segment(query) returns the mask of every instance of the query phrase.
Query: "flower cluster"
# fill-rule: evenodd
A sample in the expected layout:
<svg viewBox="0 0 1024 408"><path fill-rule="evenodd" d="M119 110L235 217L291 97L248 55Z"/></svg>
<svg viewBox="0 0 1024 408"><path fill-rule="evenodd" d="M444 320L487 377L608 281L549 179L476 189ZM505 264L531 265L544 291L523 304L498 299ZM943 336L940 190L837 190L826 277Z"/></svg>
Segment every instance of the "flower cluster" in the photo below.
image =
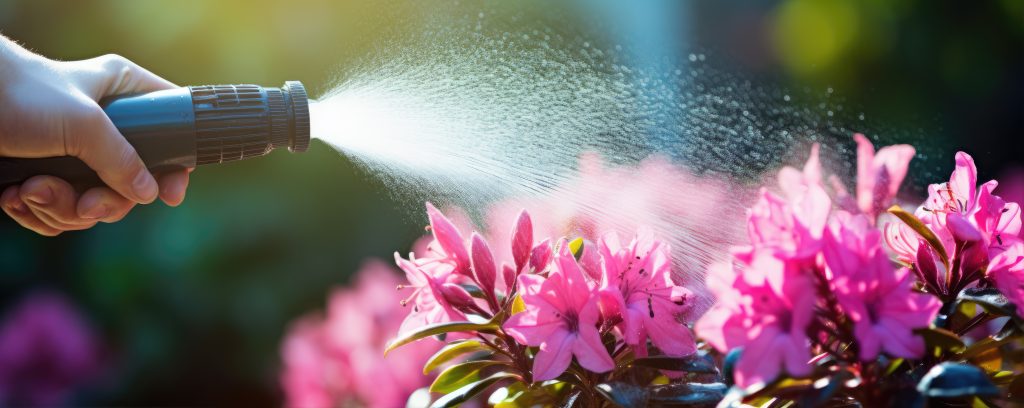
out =
<svg viewBox="0 0 1024 408"><path fill-rule="evenodd" d="M10 311L0 328L0 406L63 406L69 404L74 391L94 379L101 371L100 345L98 339L79 311L64 296L49 292L39 292L27 296Z"/></svg>
<svg viewBox="0 0 1024 408"><path fill-rule="evenodd" d="M974 163L966 153L957 153L956 168L948 183L931 185L929 198L914 216L892 205L915 150L906 145L885 147L876 152L864 136L857 134L857 197L852 197L834 175L825 184L816 144L803 170L785 167L779 174L780 196L763 188L747 219L749 245L733 249L731 261L708 268L707 284L718 303L695 324L695 333L718 351L734 353L730 373L739 391L733 394L737 401L775 395L784 378L806 378L813 381L786 392L847 403L855 400L869 407L895 400L884 390L898 389L897 385L918 382L918 398L932 396L953 397L968 395L946 389L936 390L931 376L948 375L936 362L975 362L965 356L959 336L1000 314L984 312L975 315L960 306L969 301L1005 311L1014 308L985 295L986 287L993 286L1014 303L1024 300L1024 245L1017 236L1021 226L1019 206L993 195L995 181L977 187ZM898 217L876 228L887 211ZM1016 325L1001 334L1003 338L1015 335ZM974 391L992 385L979 379ZM828 395L822 396L820 389L833 381ZM914 361L903 366L892 362ZM897 261L890 260L889 251L895 254ZM936 369L921 377L932 365Z"/></svg>
<svg viewBox="0 0 1024 408"><path fill-rule="evenodd" d="M424 341L383 357L382 351L387 342L398 329L406 313L398 303L400 299L394 288L399 282L398 273L382 261L369 261L358 272L355 283L351 288L337 289L331 293L325 314L315 313L301 317L293 323L281 347L284 368L281 374L281 383L285 392L287 407L325 407L348 406L388 407L403 406L409 394L430 383L431 378L421 373L419 369L420 364L441 346L437 341Z"/></svg>
<svg viewBox="0 0 1024 408"><path fill-rule="evenodd" d="M466 239L456 226L431 204L426 205L433 238L426 255L403 258L396 254L396 262L408 277L411 294L402 304L413 308L389 350L432 335L447 333L451 348L481 351L483 355L443 371L430 390L447 394L440 402L462 401L469 393L483 390L472 382L460 382L450 377L465 376L466 367L496 366L487 378L524 385L558 379L576 386L574 392L586 401L597 401L600 384L622 377L629 366L622 361L642 362L654 356L677 359L678 367L657 367L672 371L689 371L682 358L694 355L698 349L683 318L688 309L691 292L673 280L670 247L645 230L625 244L614 231L603 236L595 243L586 243L581 239L534 237L532 220L526 210L518 213L507 244L510 259L496 259L487 241L476 232ZM516 403L542 402L557 395L540 392ZM426 366L435 366L437 355ZM464 388L452 387L451 381Z"/></svg>

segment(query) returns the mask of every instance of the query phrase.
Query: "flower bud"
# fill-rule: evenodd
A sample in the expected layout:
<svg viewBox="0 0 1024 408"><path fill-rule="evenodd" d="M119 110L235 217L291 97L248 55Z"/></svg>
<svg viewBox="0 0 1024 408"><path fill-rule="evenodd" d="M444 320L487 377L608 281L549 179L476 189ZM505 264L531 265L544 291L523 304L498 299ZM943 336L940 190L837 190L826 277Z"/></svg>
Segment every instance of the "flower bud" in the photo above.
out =
<svg viewBox="0 0 1024 408"><path fill-rule="evenodd" d="M497 272L493 256L486 242L479 234L474 233L471 239L471 246L472 268L475 279L483 291L490 296L493 296Z"/></svg>
<svg viewBox="0 0 1024 408"><path fill-rule="evenodd" d="M533 237L532 222L528 213L524 209L519 215L512 232L511 242L512 248L512 253L515 264L515 271L521 271L529 259L531 247L533 243Z"/></svg>
<svg viewBox="0 0 1024 408"><path fill-rule="evenodd" d="M474 304L474 301L471 295L465 289L458 285L453 283L444 283L440 288L445 301L454 308L462 308L470 306Z"/></svg>
<svg viewBox="0 0 1024 408"><path fill-rule="evenodd" d="M530 265L535 272L539 272L545 269L550 260L552 253L550 242L550 239L546 239L532 248L531 252Z"/></svg>
<svg viewBox="0 0 1024 408"><path fill-rule="evenodd" d="M510 294L515 283L518 274L517 274L516 270L507 264L503 264L502 273L502 278L505 285L505 292L506 296Z"/></svg>

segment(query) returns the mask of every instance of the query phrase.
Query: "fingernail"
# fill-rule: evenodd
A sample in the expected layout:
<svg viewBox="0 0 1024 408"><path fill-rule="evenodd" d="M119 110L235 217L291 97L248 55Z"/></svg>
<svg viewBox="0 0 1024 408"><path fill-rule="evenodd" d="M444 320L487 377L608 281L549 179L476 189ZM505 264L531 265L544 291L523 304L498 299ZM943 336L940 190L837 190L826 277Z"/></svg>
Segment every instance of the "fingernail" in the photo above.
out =
<svg viewBox="0 0 1024 408"><path fill-rule="evenodd" d="M91 207L84 211L80 216L87 219L98 219L107 217L109 214L109 210L105 204L99 204Z"/></svg>
<svg viewBox="0 0 1024 408"><path fill-rule="evenodd" d="M152 201L156 196L158 192L158 186L152 175L145 171L140 171L133 181L133 187L136 195L140 198L147 201Z"/></svg>
<svg viewBox="0 0 1024 408"><path fill-rule="evenodd" d="M52 189L48 186L44 186L26 193L25 199L39 205L44 205L48 204L53 201L53 193Z"/></svg>

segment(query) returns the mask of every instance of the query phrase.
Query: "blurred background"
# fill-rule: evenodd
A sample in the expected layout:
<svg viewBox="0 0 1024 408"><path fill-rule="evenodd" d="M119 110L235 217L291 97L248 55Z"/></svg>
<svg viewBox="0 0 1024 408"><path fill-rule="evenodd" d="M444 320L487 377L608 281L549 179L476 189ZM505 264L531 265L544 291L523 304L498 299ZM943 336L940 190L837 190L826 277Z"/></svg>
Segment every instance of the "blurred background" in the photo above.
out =
<svg viewBox="0 0 1024 408"><path fill-rule="evenodd" d="M785 88L833 92L892 134L909 134L937 155L918 158L914 171L948 175L954 150L966 149L978 159L981 180L998 177L1024 162L1024 1L1004 0L968 4L917 0L651 1L577 0L554 6L545 2L436 1L432 2L295 0L287 2L252 1L0 0L0 33L47 57L66 60L87 58L117 52L178 84L252 83L278 87L286 80L302 80L315 96L330 89L338 74L386 43L414 37L427 30L446 30L455 36L473 30L466 17L484 13L512 29L540 24L582 38L624 45L624 58L639 65L668 60L685 62L694 51L719 57L736 75L771 78ZM0 221L0 326L0 348L5 333L27 332L16 325L46 318L18 318L33 304L42 304L42 316L69 314L78 318L56 318L51 327L85 333L64 336L71 350L97 349L80 371L62 372L44 358L20 363L28 371L0 374L0 398L29 386L16 380L51 372L59 378L51 388L69 390L63 405L186 405L277 406L282 404L279 345L289 322L306 311L323 308L329 288L345 284L366 257L389 259L394 251L407 252L426 220L333 150L317 141L303 156L276 153L267 158L200 169L194 173L185 204L173 210L159 203L134 210L123 222L50 238L37 236L4 217Z"/></svg>

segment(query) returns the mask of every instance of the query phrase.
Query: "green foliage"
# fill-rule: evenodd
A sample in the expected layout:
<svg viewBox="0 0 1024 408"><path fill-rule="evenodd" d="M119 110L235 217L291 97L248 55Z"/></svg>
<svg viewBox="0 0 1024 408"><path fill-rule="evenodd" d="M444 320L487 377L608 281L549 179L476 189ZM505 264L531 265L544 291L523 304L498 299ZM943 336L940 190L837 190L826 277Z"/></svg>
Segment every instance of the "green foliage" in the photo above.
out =
<svg viewBox="0 0 1024 408"><path fill-rule="evenodd" d="M455 407L465 402L479 394L489 387L500 381L519 378L513 374L505 372L500 372L474 382L468 383L461 387L448 393L434 402L431 406L433 408L442 408Z"/></svg>
<svg viewBox="0 0 1024 408"><path fill-rule="evenodd" d="M449 343L439 350L424 364L423 373L427 374L431 371L459 356L476 351L492 350L477 340L466 340Z"/></svg>
<svg viewBox="0 0 1024 408"><path fill-rule="evenodd" d="M450 322L427 325L420 328L412 332L406 333L391 341L385 349L385 354L395 349L411 342L435 335L439 335L454 332L469 332L492 333L499 329L499 325L494 321L490 321L486 323L475 323L467 321Z"/></svg>
<svg viewBox="0 0 1024 408"><path fill-rule="evenodd" d="M690 407L714 405L723 398L728 388L725 384L720 383L700 384L702 383L673 384L645 387L623 382L611 382L601 384L596 387L602 397L615 404L624 408L658 406L671 406Z"/></svg>
<svg viewBox="0 0 1024 408"><path fill-rule="evenodd" d="M977 367L971 365L946 362L937 365L927 372L918 384L917 389L924 397L935 398L943 398L973 396L997 396L1000 392L985 373Z"/></svg>

